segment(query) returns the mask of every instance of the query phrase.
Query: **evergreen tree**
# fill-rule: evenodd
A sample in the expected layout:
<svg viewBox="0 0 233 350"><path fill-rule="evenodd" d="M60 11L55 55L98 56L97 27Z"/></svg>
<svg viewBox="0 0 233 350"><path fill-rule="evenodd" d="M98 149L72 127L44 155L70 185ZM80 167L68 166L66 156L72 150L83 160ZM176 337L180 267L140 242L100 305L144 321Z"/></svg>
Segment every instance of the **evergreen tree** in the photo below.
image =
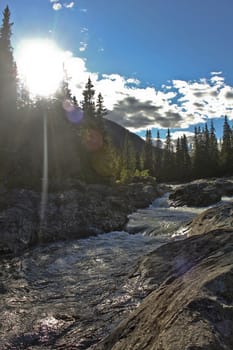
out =
<svg viewBox="0 0 233 350"><path fill-rule="evenodd" d="M31 108L33 105L33 103L30 97L30 94L28 89L26 85L23 81L21 81L19 87L17 103L17 105L19 109L26 108L30 106Z"/></svg>
<svg viewBox="0 0 233 350"><path fill-rule="evenodd" d="M214 125L212 119L211 122L210 128L209 143L209 158L210 170L210 174L211 176L215 176L218 175L219 171L219 154L217 138L216 138Z"/></svg>
<svg viewBox="0 0 233 350"><path fill-rule="evenodd" d="M182 177L182 172L183 160L182 155L181 142L180 138L178 138L176 144L175 162L175 176L177 180L180 180Z"/></svg>
<svg viewBox="0 0 233 350"><path fill-rule="evenodd" d="M168 128L165 143L165 148L163 153L162 164L162 170L161 168L162 176L163 180L169 180L167 181L173 180L175 176L174 172L175 166L175 157L173 151L173 147L171 139L170 130Z"/></svg>
<svg viewBox="0 0 233 350"><path fill-rule="evenodd" d="M229 125L227 116L225 116L223 128L223 134L221 152L221 162L223 174L228 174L232 173L233 169L233 163L232 165L233 159L233 154L232 135L232 131Z"/></svg>
<svg viewBox="0 0 233 350"><path fill-rule="evenodd" d="M104 124L104 118L107 114L107 111L105 107L104 106L104 100L101 94L102 93L99 93L96 105L96 120L97 126L103 137L105 143L108 144L109 142L109 138L106 132Z"/></svg>
<svg viewBox="0 0 233 350"><path fill-rule="evenodd" d="M11 45L11 40L12 30L11 30L13 23L10 22L10 11L8 5L3 12L3 20L2 25L0 29L0 107L8 112L9 112L9 109L16 109L17 99L17 73L16 64L14 60L13 53L13 49Z"/></svg>
<svg viewBox="0 0 233 350"><path fill-rule="evenodd" d="M157 135L155 147L159 149L163 148L162 147L162 142L160 138L160 133L158 129L157 134Z"/></svg>
<svg viewBox="0 0 233 350"><path fill-rule="evenodd" d="M168 152L172 152L173 149L171 139L170 130L168 127L166 138L165 144L165 148Z"/></svg>
<svg viewBox="0 0 233 350"><path fill-rule="evenodd" d="M195 128L194 144L193 163L193 170L194 176L195 178L208 177L209 175L209 134L207 126L201 130L201 127Z"/></svg>
<svg viewBox="0 0 233 350"><path fill-rule="evenodd" d="M161 132L157 131L157 135L154 152L154 157L155 161L154 162L154 174L157 179L160 179L161 175L162 159L162 142L160 138L160 133Z"/></svg>
<svg viewBox="0 0 233 350"><path fill-rule="evenodd" d="M154 149L152 139L152 134L150 129L147 129L146 132L144 148L142 153L143 163L143 168L144 170L148 170L150 175L154 176Z"/></svg>
<svg viewBox="0 0 233 350"><path fill-rule="evenodd" d="M98 119L99 120L103 119L107 114L107 111L105 107L104 106L104 100L101 93L100 94L99 92L98 97L96 105L96 116Z"/></svg>
<svg viewBox="0 0 233 350"><path fill-rule="evenodd" d="M124 143L123 148L121 162L121 170L120 177L122 181L125 181L129 179L134 175L136 168L136 153L132 144L129 139L129 135L128 131L125 131Z"/></svg>
<svg viewBox="0 0 233 350"><path fill-rule="evenodd" d="M72 101L74 106L77 107L78 107L78 102L76 96L72 96Z"/></svg>
<svg viewBox="0 0 233 350"><path fill-rule="evenodd" d="M181 136L181 146L182 164L182 180L186 180L190 179L191 175L191 159L189 153L187 139L186 135L184 134L182 138Z"/></svg>
<svg viewBox="0 0 233 350"><path fill-rule="evenodd" d="M91 81L90 77L89 76L88 81L83 92L84 99L82 105L84 114L84 118L87 122L93 120L95 116L95 105L94 98L95 92L94 87Z"/></svg>

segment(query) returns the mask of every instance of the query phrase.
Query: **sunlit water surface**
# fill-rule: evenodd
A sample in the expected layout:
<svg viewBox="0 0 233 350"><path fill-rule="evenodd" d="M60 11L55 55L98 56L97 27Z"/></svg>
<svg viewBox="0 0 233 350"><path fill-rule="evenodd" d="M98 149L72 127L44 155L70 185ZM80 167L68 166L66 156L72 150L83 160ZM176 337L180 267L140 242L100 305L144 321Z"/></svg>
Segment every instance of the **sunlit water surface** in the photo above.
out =
<svg viewBox="0 0 233 350"><path fill-rule="evenodd" d="M0 340L0 350L37 349L90 349L120 321L128 312L136 307L147 293L143 286L128 278L139 258L166 242L173 236L183 232L183 225L204 209L189 208L169 208L168 195L154 201L150 207L130 215L128 226L129 231L140 232L133 235L126 232L113 232L82 240L56 243L35 248L26 253L21 257L10 261L6 260L0 262L1 266L0 273Z"/></svg>

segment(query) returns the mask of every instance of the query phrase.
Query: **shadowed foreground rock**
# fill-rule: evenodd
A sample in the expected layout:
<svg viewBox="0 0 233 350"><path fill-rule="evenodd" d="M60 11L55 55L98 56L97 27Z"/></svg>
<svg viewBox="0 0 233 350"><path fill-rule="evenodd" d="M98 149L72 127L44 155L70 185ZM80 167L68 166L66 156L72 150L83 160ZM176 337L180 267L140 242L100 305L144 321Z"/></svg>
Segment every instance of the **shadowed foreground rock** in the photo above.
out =
<svg viewBox="0 0 233 350"><path fill-rule="evenodd" d="M205 180L203 181L199 181L188 184L182 185L176 189L170 194L169 198L171 201L171 205L177 207L182 206L201 207L205 207L216 203L220 201L222 193L222 189L218 188L215 183L209 183Z"/></svg>
<svg viewBox="0 0 233 350"><path fill-rule="evenodd" d="M233 294L232 290L233 282L233 228L228 227L212 231L205 234L188 238L182 241L178 241L164 245L146 257L142 259L133 275L135 282L150 285L152 291L145 299L139 307L106 338L96 346L94 350L209 350L233 350ZM219 208L214 212L217 216Z"/></svg>
<svg viewBox="0 0 233 350"><path fill-rule="evenodd" d="M41 202L41 194L33 191L23 189L19 190L15 189L9 191L5 189L0 189L0 253L20 253L29 247L39 243L45 243L59 240L76 239L111 231L118 230L122 230L127 221L127 215L139 208L147 207L160 194L156 182L153 185L140 183L125 185L112 186L98 185L86 185L80 182L75 189L57 192L48 194L47 204L44 210L45 218L44 222L40 222Z"/></svg>

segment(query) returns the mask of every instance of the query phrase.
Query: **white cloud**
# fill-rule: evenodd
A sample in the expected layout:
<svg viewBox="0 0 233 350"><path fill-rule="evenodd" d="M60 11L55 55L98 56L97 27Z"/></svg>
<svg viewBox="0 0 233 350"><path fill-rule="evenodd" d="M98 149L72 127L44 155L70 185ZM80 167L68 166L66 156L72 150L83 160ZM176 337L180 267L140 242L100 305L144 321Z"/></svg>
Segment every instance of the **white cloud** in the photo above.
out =
<svg viewBox="0 0 233 350"><path fill-rule="evenodd" d="M65 3L64 6L66 8L73 8L75 4L73 1L69 3Z"/></svg>
<svg viewBox="0 0 233 350"><path fill-rule="evenodd" d="M63 2L60 0L51 0L49 1L53 4L52 6L53 10L57 11L62 9L63 8L71 9L72 8L75 6L75 2L73 1L71 1L67 3L68 2Z"/></svg>
<svg viewBox="0 0 233 350"><path fill-rule="evenodd" d="M56 1L53 5L53 9L56 11L63 9L62 8L62 4L61 4L57 2Z"/></svg>
<svg viewBox="0 0 233 350"><path fill-rule="evenodd" d="M224 72L220 71L214 71L209 74L213 75L220 75Z"/></svg>
<svg viewBox="0 0 233 350"><path fill-rule="evenodd" d="M82 29L81 27L81 33L87 33L88 32L88 28L87 27L83 27Z"/></svg>
<svg viewBox="0 0 233 350"><path fill-rule="evenodd" d="M96 96L100 91L104 98L105 105L108 110L108 118L113 120L133 131L143 130L147 128L157 127L160 128L186 128L193 124L205 121L209 118L218 118L227 115L229 119L233 120L233 87L226 84L224 78L218 74L211 74L209 78L204 78L194 81L175 80L167 83L159 90L149 86L143 87L138 79L131 77L125 77L118 74L101 74L89 72L86 68L86 60L70 55L66 63L67 72L71 89L80 102L83 98L82 93L89 76L90 76L96 91Z"/></svg>
<svg viewBox="0 0 233 350"><path fill-rule="evenodd" d="M180 130L182 131L176 131L171 133L171 137L173 140L177 140L179 138L183 137L183 135L186 135L187 138L192 137L194 137L194 133L189 131L183 130L185 131Z"/></svg>
<svg viewBox="0 0 233 350"><path fill-rule="evenodd" d="M82 52L86 51L86 50L88 46L89 45L85 42L80 42L80 44L79 51Z"/></svg>

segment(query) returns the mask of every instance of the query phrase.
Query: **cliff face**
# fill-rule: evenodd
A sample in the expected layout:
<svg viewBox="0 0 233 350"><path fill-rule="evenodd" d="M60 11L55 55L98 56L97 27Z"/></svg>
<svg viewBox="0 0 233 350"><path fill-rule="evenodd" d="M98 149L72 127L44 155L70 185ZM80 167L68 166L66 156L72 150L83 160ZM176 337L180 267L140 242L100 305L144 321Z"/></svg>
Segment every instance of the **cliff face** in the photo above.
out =
<svg viewBox="0 0 233 350"><path fill-rule="evenodd" d="M229 207L219 207L206 212L194 220L192 228L195 232L195 236L183 240L170 243L161 247L146 257L142 259L131 278L151 286L151 292L145 299L139 308L135 311L124 321L101 343L94 349L103 350L137 350L141 349L154 350L233 350L233 295L232 291L233 279L233 228L229 223L229 213L233 211L233 206ZM212 228L207 219L211 212ZM214 229L215 222L218 222L218 228ZM207 223L206 230L202 229ZM197 234L205 231L204 235ZM202 230L198 231L201 226Z"/></svg>

